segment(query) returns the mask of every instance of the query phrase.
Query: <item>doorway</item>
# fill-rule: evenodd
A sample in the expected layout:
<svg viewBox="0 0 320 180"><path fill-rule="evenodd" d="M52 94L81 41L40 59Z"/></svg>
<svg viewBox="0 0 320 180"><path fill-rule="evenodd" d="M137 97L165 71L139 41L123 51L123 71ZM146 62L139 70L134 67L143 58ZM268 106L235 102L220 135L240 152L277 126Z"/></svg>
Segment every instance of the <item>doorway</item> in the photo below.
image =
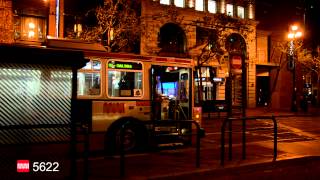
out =
<svg viewBox="0 0 320 180"><path fill-rule="evenodd" d="M191 69L189 68L173 66L163 66L153 65L151 69L151 99L153 102L152 110L154 113L154 120L186 120L191 119L191 99L192 95L191 84Z"/></svg>
<svg viewBox="0 0 320 180"><path fill-rule="evenodd" d="M264 106L268 106L268 101L270 98L270 77L268 76L257 76L256 95L256 105L260 107Z"/></svg>

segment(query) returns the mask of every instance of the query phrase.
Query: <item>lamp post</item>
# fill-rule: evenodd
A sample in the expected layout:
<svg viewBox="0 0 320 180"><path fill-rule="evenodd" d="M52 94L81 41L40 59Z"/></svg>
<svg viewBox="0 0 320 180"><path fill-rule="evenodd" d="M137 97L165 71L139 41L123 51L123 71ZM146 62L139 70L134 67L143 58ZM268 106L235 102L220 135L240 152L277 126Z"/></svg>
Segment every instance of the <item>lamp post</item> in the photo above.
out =
<svg viewBox="0 0 320 180"><path fill-rule="evenodd" d="M300 31L298 26L294 25L293 24L290 28L288 35L289 42L288 59L288 69L292 71L292 79L293 85L292 94L291 111L293 112L297 112L298 108L297 109L297 105L296 90L297 92L296 83L296 61L296 56L295 45L295 41L301 37L302 37L302 32Z"/></svg>

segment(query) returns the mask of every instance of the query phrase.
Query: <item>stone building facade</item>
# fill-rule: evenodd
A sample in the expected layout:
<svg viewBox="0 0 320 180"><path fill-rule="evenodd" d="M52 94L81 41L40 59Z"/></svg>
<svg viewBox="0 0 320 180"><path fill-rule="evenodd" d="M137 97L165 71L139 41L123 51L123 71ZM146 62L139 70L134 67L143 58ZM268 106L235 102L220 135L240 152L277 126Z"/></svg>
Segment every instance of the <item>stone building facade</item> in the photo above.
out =
<svg viewBox="0 0 320 180"><path fill-rule="evenodd" d="M216 71L216 77L225 79L230 76L233 76L232 65L233 57L236 58L239 54L243 63L240 64L246 67L246 85L238 84L238 86L246 86L247 107L256 107L256 77L257 47L257 34L256 29L257 23L254 18L254 1L243 0L241 1L233 1L221 0L217 1L207 0L181 0L147 0L142 2L141 19L143 30L141 41L141 55L155 55L194 58L195 65L200 65L206 67L213 67ZM220 83L216 87L215 98L212 100L222 100L226 99L226 83ZM220 46L216 49L219 53L213 51L213 56L206 59L203 63L199 64L199 58L204 58L200 55L207 46L211 47ZM214 42L211 43L210 38L211 35L217 38L212 38ZM203 39L208 40L203 43ZM238 96L234 93L233 97ZM237 86L236 82L233 87ZM172 47L166 49L165 47Z"/></svg>
<svg viewBox="0 0 320 180"><path fill-rule="evenodd" d="M274 65L269 60L270 53L268 50L268 33L256 30L258 22L255 19L255 0L239 0L235 1L227 0L141 0L141 25L142 31L141 35L140 50L141 55L150 55L171 57L192 58L196 66L204 67L204 72L214 69L215 74L214 77L223 81L215 83L213 91L210 96L209 100L223 100L227 99L226 88L227 86L226 79L230 77L234 78L235 71L239 71L239 69L233 69L233 62L240 59L241 66L245 67L246 75L245 84L241 84L241 79L237 81L233 81L233 87L240 86L245 87L246 93L246 107L255 107L259 102L257 80L259 76L270 76L270 66ZM47 35L55 37L64 37L63 33L64 23L63 15L64 11L64 0L48 0L44 1L26 0L30 3L14 4L19 1L11 0L1 0L0 5L5 8L0 9L2 13L0 19L1 23L1 41L12 43L12 42L37 43L44 41ZM18 27L16 22L25 22L22 20L30 17L34 20L42 21L43 27L43 34L42 38L32 39L28 39L28 24L24 24L26 28ZM40 3L41 5L34 9L32 3ZM203 53L204 49L205 51L212 50L212 55ZM25 39L21 38L23 32L27 34ZM241 95L234 93L233 98ZM56 12L59 5L59 13ZM209 95L204 93L203 97ZM207 86L206 82L202 85Z"/></svg>

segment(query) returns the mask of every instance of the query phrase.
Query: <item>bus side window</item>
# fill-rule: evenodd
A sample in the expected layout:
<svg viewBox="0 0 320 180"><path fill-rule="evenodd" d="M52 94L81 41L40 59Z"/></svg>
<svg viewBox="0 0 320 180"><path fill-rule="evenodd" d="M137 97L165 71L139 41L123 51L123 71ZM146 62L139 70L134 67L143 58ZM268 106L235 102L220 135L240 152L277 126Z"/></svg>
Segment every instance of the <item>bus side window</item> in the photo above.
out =
<svg viewBox="0 0 320 180"><path fill-rule="evenodd" d="M101 88L100 83L101 85L100 70L101 65L100 61L94 60L89 62L88 62L86 66L78 72L78 95L100 95L101 91Z"/></svg>
<svg viewBox="0 0 320 180"><path fill-rule="evenodd" d="M108 95L111 97L141 97L142 95L142 72L129 72L123 71L109 70L108 75L109 76L108 81Z"/></svg>

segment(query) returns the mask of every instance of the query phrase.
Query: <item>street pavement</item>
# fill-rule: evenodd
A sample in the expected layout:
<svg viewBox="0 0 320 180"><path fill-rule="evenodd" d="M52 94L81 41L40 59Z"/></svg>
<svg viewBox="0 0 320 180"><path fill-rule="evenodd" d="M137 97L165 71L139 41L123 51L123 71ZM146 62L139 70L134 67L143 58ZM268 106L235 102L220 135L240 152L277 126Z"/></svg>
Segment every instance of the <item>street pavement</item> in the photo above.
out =
<svg viewBox="0 0 320 180"><path fill-rule="evenodd" d="M226 137L225 162L223 166L220 164L221 160L221 125L224 119L222 113L219 119L216 114L212 114L209 119L207 114L203 115L202 127L206 130L206 136L201 140L200 157L200 167L196 167L196 149L195 142L189 147L174 147L164 150L156 150L152 152L146 152L138 154L130 154L126 155L124 163L124 176L120 176L120 157L116 156L108 157L92 155L89 159L88 170L90 180L111 179L202 179L316 179L320 179L320 118L318 109L312 109L307 113L295 113L283 111L276 111L272 112L257 108L247 110L247 116L275 115L278 127L278 142L277 157L275 161L274 157L273 124L271 120L253 120L247 122L246 143L246 159L242 159L242 140L241 121L233 122L232 127L232 160L228 160L228 133ZM55 161L59 162L60 167L60 172L44 172L24 174L16 173L15 162L7 162L12 165L5 172L0 169L1 179L71 179L67 176L70 171L70 161L67 157L71 154L62 155L58 155L62 148L66 150L63 152L68 152L69 145L60 145L58 147L46 145L37 149L22 149L18 152L12 151L0 152L2 156L11 156L15 157L17 153L23 154L23 151L37 152L39 159L32 159L42 161ZM84 161L80 157L77 161L77 166L78 170L77 179L84 179ZM0 156L0 163L2 159Z"/></svg>
<svg viewBox="0 0 320 180"><path fill-rule="evenodd" d="M273 146L274 148L273 135L273 121L261 120L247 122L246 142L246 159L242 159L242 154L241 121L233 122L232 149L232 160L228 161L228 147L226 144L225 157L225 165L221 165L220 137L223 118L218 118L217 115L211 115L209 120L204 113L202 124L206 131L206 137L201 140L201 152L200 167L196 168L196 164L195 144L191 147L187 148L165 150L157 152L132 155L127 156L125 162L125 176L120 178L120 161L119 157L114 157L107 159L96 159L91 161L90 167L90 179L197 179L320 179L320 122L320 118L317 109L312 109L308 113L302 112L295 113L283 111L276 111L272 112L261 109L248 109L247 114L249 116L263 115L268 116L275 115L277 120L278 130L278 142L277 157L274 161ZM228 137L226 134L226 143L228 143Z"/></svg>

